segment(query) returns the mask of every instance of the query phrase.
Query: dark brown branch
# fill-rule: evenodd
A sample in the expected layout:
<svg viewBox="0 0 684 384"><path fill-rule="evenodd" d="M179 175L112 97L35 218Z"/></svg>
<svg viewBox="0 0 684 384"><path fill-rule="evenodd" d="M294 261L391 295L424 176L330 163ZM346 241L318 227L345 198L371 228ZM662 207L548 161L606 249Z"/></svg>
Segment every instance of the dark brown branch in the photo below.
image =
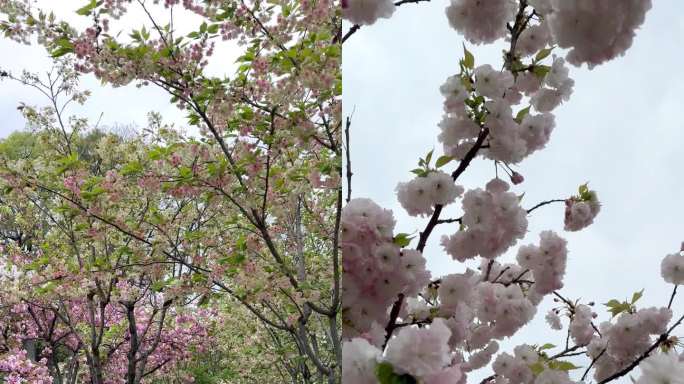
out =
<svg viewBox="0 0 684 384"><path fill-rule="evenodd" d="M351 118L347 116L346 120L345 133L345 143L346 165L347 191L346 202L349 203L351 196L352 189L351 184L353 174L351 170L350 145L350 134Z"/></svg>

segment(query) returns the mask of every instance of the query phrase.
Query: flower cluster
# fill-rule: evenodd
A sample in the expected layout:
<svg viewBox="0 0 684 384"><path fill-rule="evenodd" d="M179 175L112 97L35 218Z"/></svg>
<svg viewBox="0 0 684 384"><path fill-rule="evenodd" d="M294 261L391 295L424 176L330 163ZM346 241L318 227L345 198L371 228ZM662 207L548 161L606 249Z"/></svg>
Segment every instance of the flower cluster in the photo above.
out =
<svg viewBox="0 0 684 384"><path fill-rule="evenodd" d="M440 89L444 97L444 114L439 125L441 131L438 138L443 145L445 154L461 160L471 148L485 127L488 131L488 148L481 151L482 156L505 163L518 163L535 151L542 149L550 139L550 135L555 125L555 118L550 112L570 97L575 82L568 75L569 71L562 58L556 57L551 65L542 72L524 72L499 71L486 64L474 68L472 72L467 70L458 75L449 76ZM523 94L529 96L529 103L539 114L530 114L530 106L513 113L513 106L518 105L523 101Z"/></svg>
<svg viewBox="0 0 684 384"><path fill-rule="evenodd" d="M46 365L46 361L42 360L37 363L30 360L25 350L15 350L8 354L0 357L0 378L9 384L19 384L23 383L42 384L52 384L53 380Z"/></svg>
<svg viewBox="0 0 684 384"><path fill-rule="evenodd" d="M598 214L601 206L595 191L591 190L585 184L579 187L579 196L573 196L566 201L565 216L565 230L570 231L578 231L588 226L593 223L594 219Z"/></svg>
<svg viewBox="0 0 684 384"><path fill-rule="evenodd" d="M409 215L415 216L420 215L429 215L433 213L433 207L437 205L445 205L454 202L456 198L463 193L463 187L455 185L450 175L439 171L434 171L423 177L420 176L406 183L399 183L396 189L399 202Z"/></svg>
<svg viewBox="0 0 684 384"><path fill-rule="evenodd" d="M684 384L684 362L675 352L668 352L654 355L644 360L639 366L642 374L636 382L636 384L659 384L663 383L678 384Z"/></svg>
<svg viewBox="0 0 684 384"><path fill-rule="evenodd" d="M534 2L543 6L536 8L547 20L554 43L561 47L570 49L567 56L568 62L578 66L585 62L590 68L621 55L631 46L636 30L644 21L646 12L651 8L651 0L617 0L597 2L590 0L567 1L563 0L546 0Z"/></svg>
<svg viewBox="0 0 684 384"><path fill-rule="evenodd" d="M671 254L666 256L663 260L661 264L661 274L664 280L669 283L679 285L684 285L684 255L680 253Z"/></svg>
<svg viewBox="0 0 684 384"><path fill-rule="evenodd" d="M658 336L666 331L669 322L672 316L672 311L667 308L657 308L653 307L639 310L633 313L626 312L621 314L614 323L606 321L598 326L601 336L595 335L588 345L588 356L596 360L594 378L599 381L626 367L651 346L654 341L652 336Z"/></svg>
<svg viewBox="0 0 684 384"><path fill-rule="evenodd" d="M387 18L391 17L396 7L391 0L342 0L341 4L343 17L353 24L360 25L370 25L380 18Z"/></svg>
<svg viewBox="0 0 684 384"><path fill-rule="evenodd" d="M393 242L394 220L391 211L383 209L369 199L352 199L343 210L341 225L341 245L343 252L343 293L344 297L343 308L345 319L343 331L346 337L362 334L370 331L374 326L385 324L388 318L387 309L396 298L397 293L402 293L408 296L414 296L429 282L430 274L425 268L425 260L420 252L408 249L402 249Z"/></svg>
<svg viewBox="0 0 684 384"><path fill-rule="evenodd" d="M471 190L465 193L462 204L464 213L462 220L462 224L465 228L450 236L441 238L446 252L452 256L455 260L464 261L479 255L485 258L492 259L502 254L524 236L527 228L526 211L520 207L518 196L508 191L509 187L507 183L499 179L494 179L488 183L485 190L479 189Z"/></svg>
<svg viewBox="0 0 684 384"><path fill-rule="evenodd" d="M490 43L506 35L506 24L515 17L516 9L516 2L509 0L493 0L489 1L469 0L451 0L450 4L445 11L450 26L461 33L467 40L475 44Z"/></svg>

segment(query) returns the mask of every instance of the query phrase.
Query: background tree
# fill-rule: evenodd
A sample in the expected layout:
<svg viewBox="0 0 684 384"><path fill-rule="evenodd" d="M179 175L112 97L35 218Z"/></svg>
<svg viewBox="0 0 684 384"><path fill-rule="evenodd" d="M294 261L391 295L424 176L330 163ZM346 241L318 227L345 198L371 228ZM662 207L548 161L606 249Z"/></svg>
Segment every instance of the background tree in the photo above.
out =
<svg viewBox="0 0 684 384"><path fill-rule="evenodd" d="M117 192L101 186L108 181L76 178L93 195L70 196L54 186L25 179L29 185L73 206L84 219L118 232L130 247L157 258L154 263L171 265L171 276L151 283L163 293L172 287L191 286L201 305L210 305L224 293L240 304L266 329L268 338L297 359L276 361L293 382L338 382L341 353L339 330L340 274L337 242L342 199L340 184L341 166L339 45L334 41L337 22L335 9L329 1L256 3L238 2L166 2L164 21L153 17L153 5L142 2L91 2L77 12L92 21L92 26L80 32L42 11L35 11L23 2L6 1L1 4L6 20L0 24L8 37L26 41L34 35L57 57L67 56L75 60L74 68L117 86L133 83L155 85L169 92L172 102L188 112L188 122L199 129L199 137L185 137L164 124L160 115L152 115L144 140L146 151L129 151L116 171ZM235 78L210 77L204 70L219 39L236 40L244 49ZM145 28L118 35L116 22L134 8L148 17ZM143 211L136 220L122 209L109 216L99 209L117 199L125 200L142 205ZM180 9L203 19L197 29L183 36L173 27ZM67 148L71 131L60 129ZM146 211L144 201L156 201ZM76 159L77 168L84 165L83 159Z"/></svg>

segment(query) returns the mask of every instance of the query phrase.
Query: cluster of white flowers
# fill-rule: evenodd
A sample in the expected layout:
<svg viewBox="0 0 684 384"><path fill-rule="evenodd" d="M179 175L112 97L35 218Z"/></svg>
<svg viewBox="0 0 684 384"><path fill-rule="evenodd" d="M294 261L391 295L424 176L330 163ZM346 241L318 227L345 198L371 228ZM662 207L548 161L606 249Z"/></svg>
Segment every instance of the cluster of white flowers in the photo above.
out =
<svg viewBox="0 0 684 384"><path fill-rule="evenodd" d="M415 378L421 378L440 372L451 365L452 357L448 342L451 336L451 332L443 319L437 319L428 326L423 328L413 327L406 327L398 331L395 337L389 340L385 354L385 360L394 366L394 371L400 374L409 374Z"/></svg>
<svg viewBox="0 0 684 384"><path fill-rule="evenodd" d="M377 384L375 369L376 365L380 358L381 354L380 350L365 339L361 338L355 338L343 343L342 352L344 357L342 367L342 375L345 383L366 384Z"/></svg>
<svg viewBox="0 0 684 384"><path fill-rule="evenodd" d="M514 355L505 352L498 355L492 366L495 373L499 376L507 380L508 384L526 384L534 381L534 376L529 366L538 361L539 357L535 350L531 347L527 345L521 345L514 348Z"/></svg>
<svg viewBox="0 0 684 384"><path fill-rule="evenodd" d="M450 236L444 236L441 241L444 248L455 260L464 261L479 255L485 258L492 259L502 254L524 236L527 228L527 213L519 204L518 196L508 191L509 185L500 179L494 179L486 185L486 190L478 189L470 190L464 194L462 205L464 213L462 220L462 224L465 228Z"/></svg>
<svg viewBox="0 0 684 384"><path fill-rule="evenodd" d="M646 12L651 8L651 0L610 0L606 1L582 0L569 1L565 0L537 1L537 3L547 3L542 7L552 35L554 43L561 47L570 49L567 58L570 63L578 66L586 62L590 68L623 54L631 46L636 29L644 22Z"/></svg>
<svg viewBox="0 0 684 384"><path fill-rule="evenodd" d="M343 348L343 360L342 375L344 383L357 384L377 384L376 371L377 364L383 362L391 364L393 371L398 375L408 374L426 384L465 383L465 377L462 372L460 364L454 362L451 350L448 344L451 332L442 319L436 319L433 323L423 328L413 327L407 327L400 330L395 335L388 343L384 354L374 345L363 338L354 338L344 343Z"/></svg>
<svg viewBox="0 0 684 384"><path fill-rule="evenodd" d="M402 249L393 243L394 220L391 211L383 209L369 199L352 199L344 209L341 220L341 245L343 253L343 289L345 321L343 331L346 337L351 337L369 332L380 324L385 324L388 319L388 308L400 292L413 297L429 282L430 274L425 268L425 260L420 252L414 250Z"/></svg>
<svg viewBox="0 0 684 384"><path fill-rule="evenodd" d="M464 102L470 95L469 91L463 83L463 81L461 77L457 75L449 76L444 84L440 86L440 92L445 97L444 106L445 112L454 114L460 116L465 116L465 106Z"/></svg>
<svg viewBox="0 0 684 384"><path fill-rule="evenodd" d="M471 148L483 128L472 117L473 112L466 104L469 98L480 97L486 98L483 105L486 113L482 126L489 129L488 148L482 150L481 154L488 158L506 163L518 163L535 151L543 148L548 141L555 124L554 116L547 112L551 111L570 96L574 81L568 77L568 71L562 58L556 58L546 74L542 76L528 72L519 72L516 79L510 71L497 71L487 64L474 68L472 90L464 84L464 78L458 75L450 76L439 89L445 97L444 106L445 112L439 125L441 131L438 138L443 145L445 154L461 160ZM525 113L518 121L514 116L512 106L521 103L523 93L530 96L530 102L540 114Z"/></svg>
<svg viewBox="0 0 684 384"><path fill-rule="evenodd" d="M667 308L658 308L652 307L639 310L633 313L627 312L621 313L614 324L608 321L599 324L600 337L595 334L587 347L589 357L596 359L594 377L598 382L630 364L650 347L654 341L653 336L658 336L667 330L667 326L672 316L672 311Z"/></svg>
<svg viewBox="0 0 684 384"><path fill-rule="evenodd" d="M594 330L592 325L592 321L595 315L590 307L584 304L575 305L575 310L570 323L570 333L576 345L585 346L591 342L594 334Z"/></svg>
<svg viewBox="0 0 684 384"><path fill-rule="evenodd" d="M574 384L575 382L570 379L568 372L564 371L550 369L546 369L538 375L535 380L533 384Z"/></svg>
<svg viewBox="0 0 684 384"><path fill-rule="evenodd" d="M661 384L665 383L672 384L684 384L684 361L672 351L653 355L644 360L639 366L642 374L635 383L638 384Z"/></svg>
<svg viewBox="0 0 684 384"><path fill-rule="evenodd" d="M531 270L535 281L534 287L535 291L541 294L547 294L563 287L562 279L565 272L567 257L567 242L552 231L544 231L540 233L540 246L532 245L532 244L520 247L517 257L517 260L521 267Z"/></svg>
<svg viewBox="0 0 684 384"><path fill-rule="evenodd" d="M570 231L578 231L588 226L593 223L594 219L600 211L600 204L594 191L590 191L591 198L585 201L579 199L573 198L566 200L565 219L565 230Z"/></svg>
<svg viewBox="0 0 684 384"><path fill-rule="evenodd" d="M505 36L507 31L506 26L507 22L513 20L517 9L516 2L511 0L489 0L485 1L477 0L451 0L450 4L446 9L446 13L450 26L461 33L467 40L475 44L490 43Z"/></svg>
<svg viewBox="0 0 684 384"><path fill-rule="evenodd" d="M341 6L342 8L343 17L353 24L362 25L370 25L380 18L388 18L392 16L396 8L392 0L342 0Z"/></svg>
<svg viewBox="0 0 684 384"><path fill-rule="evenodd" d="M484 64L474 69L473 74L475 78L474 87L478 94L494 99L502 98L508 89L512 87L514 83L514 77L512 73L508 71L501 71L495 70L490 64Z"/></svg>
<svg viewBox="0 0 684 384"><path fill-rule="evenodd" d="M524 56L529 56L535 54L543 49L548 45L551 45L551 36L546 22L541 22L541 23L528 27L521 33L517 44L518 52Z"/></svg>
<svg viewBox="0 0 684 384"><path fill-rule="evenodd" d="M433 213L433 207L437 205L446 205L454 202L456 198L462 194L464 190L463 187L455 185L450 175L440 171L431 171L424 177L420 176L406 183L399 183L396 189L399 202L409 215L415 216L422 215L429 215Z"/></svg>
<svg viewBox="0 0 684 384"><path fill-rule="evenodd" d="M684 255L675 253L666 256L663 260L661 264L661 274L664 280L669 283L679 285L684 285ZM684 249L684 243L683 246Z"/></svg>
<svg viewBox="0 0 684 384"><path fill-rule="evenodd" d="M563 102L568 100L572 93L574 84L574 80L568 77L569 70L565 65L565 59L556 56L548 72L544 78L543 84L546 85L535 92L530 99L530 103L538 112L549 112L556 108Z"/></svg>

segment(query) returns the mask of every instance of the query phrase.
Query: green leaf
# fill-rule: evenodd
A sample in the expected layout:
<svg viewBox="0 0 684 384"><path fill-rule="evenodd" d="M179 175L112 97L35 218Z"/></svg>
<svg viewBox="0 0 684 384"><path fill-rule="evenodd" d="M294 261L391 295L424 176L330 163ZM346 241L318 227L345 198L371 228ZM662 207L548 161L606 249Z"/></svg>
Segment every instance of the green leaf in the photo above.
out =
<svg viewBox="0 0 684 384"><path fill-rule="evenodd" d="M578 191L580 195L581 196L589 193L588 184L586 183L584 184L579 186Z"/></svg>
<svg viewBox="0 0 684 384"><path fill-rule="evenodd" d="M375 369L376 377L380 384L390 384L394 374L393 368L391 364L386 362L383 362L376 365Z"/></svg>
<svg viewBox="0 0 684 384"><path fill-rule="evenodd" d="M529 366L530 370L532 371L534 375L538 375L542 372L544 371L545 367L542 361L537 361Z"/></svg>
<svg viewBox="0 0 684 384"><path fill-rule="evenodd" d="M554 48L546 48L541 50L536 54L535 59L536 62L540 61L549 56L553 49Z"/></svg>
<svg viewBox="0 0 684 384"><path fill-rule="evenodd" d="M607 306L609 309L609 311L612 315L613 318L623 312L627 312L631 310L632 306L630 303L617 301L619 300L617 300L613 299L603 305Z"/></svg>
<svg viewBox="0 0 684 384"><path fill-rule="evenodd" d="M542 65L534 65L532 71L536 76L540 78L544 78L549 72L551 68L550 66Z"/></svg>
<svg viewBox="0 0 684 384"><path fill-rule="evenodd" d="M517 114L515 118L515 121L519 124L521 123L524 118L528 115L530 110L530 106L520 110Z"/></svg>
<svg viewBox="0 0 684 384"><path fill-rule="evenodd" d="M463 43L464 55L464 57L463 62L464 66L469 69L473 69L474 68L475 60L473 54L469 51L467 49Z"/></svg>
<svg viewBox="0 0 684 384"><path fill-rule="evenodd" d="M549 361L548 366L549 364L549 368L556 370L564 371L568 371L576 369L581 368L568 361L561 361L555 360L553 361Z"/></svg>
<svg viewBox="0 0 684 384"><path fill-rule="evenodd" d="M379 384L417 384L416 379L409 375L399 375L393 372L393 368L391 364L386 362L380 362L375 368L376 377Z"/></svg>
<svg viewBox="0 0 684 384"><path fill-rule="evenodd" d="M434 150L434 149L430 151L429 151L427 155L426 156L425 161L425 165L428 167L431 161Z"/></svg>
<svg viewBox="0 0 684 384"><path fill-rule="evenodd" d="M394 236L393 243L399 246L400 247L405 247L409 245L414 236L410 236L409 234L405 233L400 233Z"/></svg>
<svg viewBox="0 0 684 384"><path fill-rule="evenodd" d="M211 24L207 29L208 33L213 34L217 33L219 29L219 24Z"/></svg>
<svg viewBox="0 0 684 384"><path fill-rule="evenodd" d="M635 304L643 295L644 289L643 289L639 291L634 293L631 300L631 304Z"/></svg>
<svg viewBox="0 0 684 384"><path fill-rule="evenodd" d="M555 345L550 343L547 343L539 347L539 351L555 348L556 347Z"/></svg>
<svg viewBox="0 0 684 384"><path fill-rule="evenodd" d="M411 173L413 173L420 177L426 177L428 173L425 169L420 168L416 168L416 169L411 170Z"/></svg>
<svg viewBox="0 0 684 384"><path fill-rule="evenodd" d="M101 3L96 0L91 0L90 3L76 11L77 14L83 16L89 16L93 9L94 9Z"/></svg>
<svg viewBox="0 0 684 384"><path fill-rule="evenodd" d="M143 171L143 167L141 163L138 161L131 161L123 166L121 172L123 176L133 175L139 173Z"/></svg>
<svg viewBox="0 0 684 384"><path fill-rule="evenodd" d="M51 56L54 58L57 58L65 55L74 51L72 50L74 49L70 48L61 47L51 52Z"/></svg>
<svg viewBox="0 0 684 384"><path fill-rule="evenodd" d="M450 156L444 155L438 158L436 162L436 168L439 168L447 164L453 160L454 160L454 158Z"/></svg>

